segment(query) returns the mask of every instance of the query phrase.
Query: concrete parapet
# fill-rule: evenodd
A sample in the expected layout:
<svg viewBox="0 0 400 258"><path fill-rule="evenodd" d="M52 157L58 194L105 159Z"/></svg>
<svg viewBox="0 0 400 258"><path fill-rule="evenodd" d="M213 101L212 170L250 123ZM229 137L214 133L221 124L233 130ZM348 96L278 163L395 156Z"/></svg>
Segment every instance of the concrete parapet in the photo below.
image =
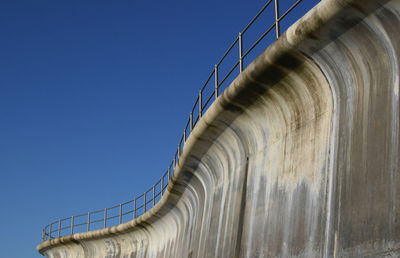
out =
<svg viewBox="0 0 400 258"><path fill-rule="evenodd" d="M186 143L175 174L162 200L151 210L135 220L110 228L53 239L39 245L37 250L49 257L303 257L400 257L399 91L400 29L400 0L387 1L371 0L324 0L295 24L242 72L212 105L200 121Z"/></svg>

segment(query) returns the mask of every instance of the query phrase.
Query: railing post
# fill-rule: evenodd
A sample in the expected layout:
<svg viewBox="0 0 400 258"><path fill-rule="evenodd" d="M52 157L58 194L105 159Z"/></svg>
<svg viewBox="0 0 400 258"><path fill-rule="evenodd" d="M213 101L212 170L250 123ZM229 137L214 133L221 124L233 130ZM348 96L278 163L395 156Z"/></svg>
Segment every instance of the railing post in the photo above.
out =
<svg viewBox="0 0 400 258"><path fill-rule="evenodd" d="M51 239L52 235L51 237L52 229L52 224L50 224L49 227L49 240L51 240Z"/></svg>
<svg viewBox="0 0 400 258"><path fill-rule="evenodd" d="M105 208L104 211L104 228L108 227L106 226L107 216L107 208Z"/></svg>
<svg viewBox="0 0 400 258"><path fill-rule="evenodd" d="M122 222L122 204L118 205L120 206L119 209L120 207L119 212L119 224L123 223Z"/></svg>
<svg viewBox="0 0 400 258"><path fill-rule="evenodd" d="M279 0L275 0L275 22L276 34L276 38L279 38L280 34L280 29L279 18L280 20L279 13Z"/></svg>
<svg viewBox="0 0 400 258"><path fill-rule="evenodd" d="M242 34L243 33L239 32L238 40L239 48L239 64L240 74L243 70L243 47Z"/></svg>
<svg viewBox="0 0 400 258"><path fill-rule="evenodd" d="M146 192L144 192L144 214L146 211Z"/></svg>
<svg viewBox="0 0 400 258"><path fill-rule="evenodd" d="M174 166L175 169L176 166L176 154L175 154L173 162Z"/></svg>
<svg viewBox="0 0 400 258"><path fill-rule="evenodd" d="M214 72L215 78L215 97L217 100L218 96L218 64L215 64Z"/></svg>
<svg viewBox="0 0 400 258"><path fill-rule="evenodd" d="M74 228L74 216L72 216L71 219L71 235L72 235L74 231L73 232Z"/></svg>
<svg viewBox="0 0 400 258"><path fill-rule="evenodd" d="M134 211L133 209L134 220L136 217L136 197L134 200Z"/></svg>
<svg viewBox="0 0 400 258"><path fill-rule="evenodd" d="M47 228L46 226L43 230L42 235L42 241L46 241L46 237L47 239L46 234L46 228Z"/></svg>
<svg viewBox="0 0 400 258"><path fill-rule="evenodd" d="M190 134L192 132L193 128L193 112L190 112Z"/></svg>
<svg viewBox="0 0 400 258"><path fill-rule="evenodd" d="M155 205L155 185L153 185L153 206L152 207L156 206Z"/></svg>
<svg viewBox="0 0 400 258"><path fill-rule="evenodd" d="M87 231L90 231L90 222L91 224L90 219L90 212L88 212L88 216L87 227Z"/></svg>
<svg viewBox="0 0 400 258"><path fill-rule="evenodd" d="M61 220L59 220L58 225L58 239L60 237L61 225Z"/></svg>
<svg viewBox="0 0 400 258"><path fill-rule="evenodd" d="M202 92L200 89L199 94L199 120L202 116Z"/></svg>
<svg viewBox="0 0 400 258"><path fill-rule="evenodd" d="M171 176L171 167L169 167L168 170L168 182L170 180Z"/></svg>

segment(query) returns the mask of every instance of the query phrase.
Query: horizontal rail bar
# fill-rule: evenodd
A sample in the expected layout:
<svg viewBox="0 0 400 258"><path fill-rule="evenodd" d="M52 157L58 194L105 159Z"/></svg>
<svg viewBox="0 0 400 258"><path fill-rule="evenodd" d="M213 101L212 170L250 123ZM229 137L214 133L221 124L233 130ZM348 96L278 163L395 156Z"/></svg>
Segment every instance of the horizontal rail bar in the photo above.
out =
<svg viewBox="0 0 400 258"><path fill-rule="evenodd" d="M108 208L107 207L108 212L110 210L119 208L119 204ZM86 215L87 215L87 214L86 213Z"/></svg>
<svg viewBox="0 0 400 258"><path fill-rule="evenodd" d="M121 214L122 216L126 215L131 214L135 211L133 210L129 210L131 211L124 212Z"/></svg>
<svg viewBox="0 0 400 258"><path fill-rule="evenodd" d="M249 23L242 31L242 34L244 34L255 21L264 11L267 7L271 4L272 0L269 0L257 14Z"/></svg>
<svg viewBox="0 0 400 258"><path fill-rule="evenodd" d="M223 56L220 60L216 65L218 66L222 63L225 58L236 44L238 42L238 38L236 38L232 44L230 46Z"/></svg>
<svg viewBox="0 0 400 258"><path fill-rule="evenodd" d="M153 185L155 186L159 184L161 184L161 178Z"/></svg>
<svg viewBox="0 0 400 258"><path fill-rule="evenodd" d="M182 135L178 145L179 147L180 149L181 147L181 146L184 142L184 136ZM161 182L161 179L160 180Z"/></svg>
<svg viewBox="0 0 400 258"><path fill-rule="evenodd" d="M299 0L289 8L284 14L279 17L278 22L280 21L285 17L296 7L303 1L301 0Z"/></svg>
<svg viewBox="0 0 400 258"><path fill-rule="evenodd" d="M139 199L144 196L144 193L142 193L142 194L135 198L135 199Z"/></svg>
<svg viewBox="0 0 400 258"><path fill-rule="evenodd" d="M121 203L123 206L129 204L129 203L133 203L134 201L135 200L131 200L123 203Z"/></svg>
<svg viewBox="0 0 400 258"><path fill-rule="evenodd" d="M107 217L107 221L111 220L112 219L119 218L119 214L117 215Z"/></svg>
<svg viewBox="0 0 400 258"><path fill-rule="evenodd" d="M199 97L197 97L192 109L192 112L193 114L198 106Z"/></svg>
<svg viewBox="0 0 400 258"><path fill-rule="evenodd" d="M195 126L199 120L199 116L197 116L195 120L194 118L194 120L193 123L194 121L193 127L195 127Z"/></svg>
<svg viewBox="0 0 400 258"><path fill-rule="evenodd" d="M87 213L83 214L80 214L72 216L76 219L77 217L81 217L85 216L86 218L87 214Z"/></svg>
<svg viewBox="0 0 400 258"><path fill-rule="evenodd" d="M219 88L231 74L238 66L239 65L239 61L238 60L235 64L227 74L222 80L219 84L218 87Z"/></svg>
<svg viewBox="0 0 400 258"><path fill-rule="evenodd" d="M71 226L70 225L65 227L60 228L60 231L68 229L70 229Z"/></svg>
<svg viewBox="0 0 400 258"><path fill-rule="evenodd" d="M90 214L103 213L104 212L104 208L103 210L98 210L90 212Z"/></svg>
<svg viewBox="0 0 400 258"><path fill-rule="evenodd" d="M274 29L276 24L275 23L271 25L261 36L245 53L243 56L244 59L259 43L268 33L272 31L273 27Z"/></svg>
<svg viewBox="0 0 400 258"><path fill-rule="evenodd" d="M157 193L156 193L154 197L156 198L161 195L161 191Z"/></svg>
<svg viewBox="0 0 400 258"><path fill-rule="evenodd" d="M83 222L85 223L74 224L74 228L80 226L87 225L87 222Z"/></svg>
<svg viewBox="0 0 400 258"><path fill-rule="evenodd" d="M215 92L213 92L210 96L205 102L203 108L206 108L209 103L213 98L215 94Z"/></svg>
<svg viewBox="0 0 400 258"><path fill-rule="evenodd" d="M50 233L53 233L58 232L58 228L56 229L51 231Z"/></svg>
<svg viewBox="0 0 400 258"><path fill-rule="evenodd" d="M136 207L136 211L137 211L145 206L144 205L144 204L141 205Z"/></svg>
<svg viewBox="0 0 400 258"><path fill-rule="evenodd" d="M204 85L201 89L202 93L204 91L209 82L210 82L211 78L213 78L215 72L214 69L213 70L208 78L204 84Z"/></svg>
<svg viewBox="0 0 400 258"><path fill-rule="evenodd" d="M93 220L89 223L92 224L100 222L104 222L104 218L101 219Z"/></svg>

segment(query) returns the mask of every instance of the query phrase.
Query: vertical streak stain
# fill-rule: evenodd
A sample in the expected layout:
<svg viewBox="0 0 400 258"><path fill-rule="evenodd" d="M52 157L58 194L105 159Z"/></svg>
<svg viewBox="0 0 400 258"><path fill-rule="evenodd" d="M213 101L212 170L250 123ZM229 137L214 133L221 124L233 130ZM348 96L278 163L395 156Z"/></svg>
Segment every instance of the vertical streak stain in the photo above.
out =
<svg viewBox="0 0 400 258"><path fill-rule="evenodd" d="M240 206L240 210L238 226L238 232L237 236L235 252L234 256L235 258L240 257L241 247L242 236L244 228L243 226L244 222L245 210L246 206L247 186L248 171L249 165L249 159L247 156L244 174L244 178L242 186L242 190Z"/></svg>

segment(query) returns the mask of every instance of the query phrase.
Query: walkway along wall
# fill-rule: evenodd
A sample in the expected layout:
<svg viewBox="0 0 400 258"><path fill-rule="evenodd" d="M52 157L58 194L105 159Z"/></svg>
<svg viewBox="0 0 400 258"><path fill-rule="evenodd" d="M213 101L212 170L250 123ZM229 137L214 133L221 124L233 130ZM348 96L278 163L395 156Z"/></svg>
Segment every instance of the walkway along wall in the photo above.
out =
<svg viewBox="0 0 400 258"><path fill-rule="evenodd" d="M133 221L110 228L53 239L38 246L38 250L48 257L371 257L400 256L399 96L400 18L400 0L387 1L371 0L324 0L294 25L242 72L210 108L196 127L186 143L174 177L161 201L150 211Z"/></svg>

